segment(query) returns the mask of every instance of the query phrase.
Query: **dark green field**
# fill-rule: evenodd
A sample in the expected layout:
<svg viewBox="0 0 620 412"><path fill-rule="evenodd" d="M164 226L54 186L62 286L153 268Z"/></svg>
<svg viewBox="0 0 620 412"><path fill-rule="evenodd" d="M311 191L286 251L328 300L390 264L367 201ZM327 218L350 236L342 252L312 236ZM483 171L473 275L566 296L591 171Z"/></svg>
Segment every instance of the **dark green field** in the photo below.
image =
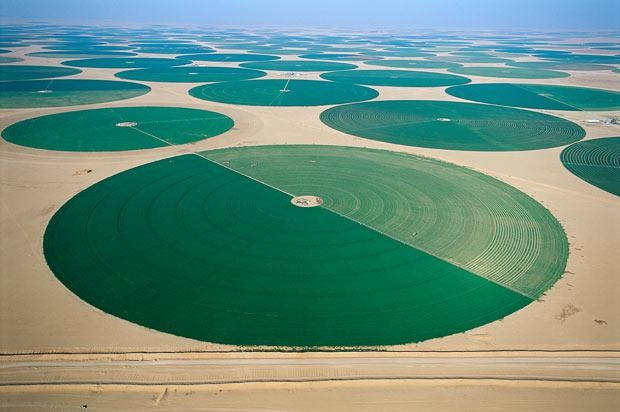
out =
<svg viewBox="0 0 620 412"><path fill-rule="evenodd" d="M321 74L322 79L346 83L376 86L418 87L435 87L456 85L469 83L471 80L465 77L441 73L428 72L411 70L348 70Z"/></svg>
<svg viewBox="0 0 620 412"><path fill-rule="evenodd" d="M5 140L20 145L50 150L81 151L118 151L162 147L172 144L182 144L192 142L221 134L233 127L233 120L226 116L215 112L187 108L169 107L120 107L66 112L28 119L12 125L2 131L2 136ZM117 126L126 122L136 123L123 127Z"/></svg>
<svg viewBox="0 0 620 412"><path fill-rule="evenodd" d="M324 346L380 345L414 342L459 332L499 319L532 302L562 275L568 248L562 228L546 209L516 189L477 172L436 161L383 151L321 146L238 147L171 158L141 166L111 177L79 193L54 215L44 235L44 252L49 265L60 281L85 301L109 313L157 330L207 341L247 345ZM292 194L322 196L325 202L321 207L299 208L290 204Z"/></svg>
<svg viewBox="0 0 620 412"><path fill-rule="evenodd" d="M0 108L24 108L47 107L69 106L108 102L136 97L147 93L151 90L148 86L137 83L118 81L71 79L60 79L58 80L36 80L0 82Z"/></svg>
<svg viewBox="0 0 620 412"><path fill-rule="evenodd" d="M359 103L333 107L321 113L321 120L327 125L342 132L370 139L405 145L454 150L499 151L530 150L560 146L578 141L585 136L585 131L575 123L556 117L536 112L504 107L469 103L438 101L408 100L391 100Z"/></svg>
<svg viewBox="0 0 620 412"><path fill-rule="evenodd" d="M620 196L620 137L612 137L608 138L593 139L581 142L571 145L562 151L561 156L561 160L565 167L572 173L587 182L599 188L615 195Z"/></svg>
<svg viewBox="0 0 620 412"><path fill-rule="evenodd" d="M460 98L479 102L528 108L573 111L584 110L620 110L620 92L598 89L585 88L581 87L533 84L488 83L486 84L475 84L451 87L446 90L448 94Z"/></svg>

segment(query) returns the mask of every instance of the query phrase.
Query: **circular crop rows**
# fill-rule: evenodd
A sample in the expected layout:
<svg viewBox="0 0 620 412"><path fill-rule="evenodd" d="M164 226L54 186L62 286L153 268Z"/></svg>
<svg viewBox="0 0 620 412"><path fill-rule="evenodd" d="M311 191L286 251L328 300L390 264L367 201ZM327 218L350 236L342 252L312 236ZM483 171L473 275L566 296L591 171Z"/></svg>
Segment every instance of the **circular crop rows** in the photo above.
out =
<svg viewBox="0 0 620 412"><path fill-rule="evenodd" d="M587 182L599 188L615 195L620 196L620 137L611 137L598 139L588 140L571 145L562 151L561 156L561 160L564 166L572 173Z"/></svg>
<svg viewBox="0 0 620 412"><path fill-rule="evenodd" d="M321 77L327 80L355 84L359 84L375 86L423 87L430 87L449 86L469 83L470 79L460 76L438 73L408 70L348 70L322 74Z"/></svg>
<svg viewBox="0 0 620 412"><path fill-rule="evenodd" d="M584 110L620 110L620 93L613 91L579 87L536 84L486 83L450 87L445 91L450 95L464 99L480 102L528 108L571 111Z"/></svg>
<svg viewBox="0 0 620 412"><path fill-rule="evenodd" d="M150 87L141 84L129 82L100 80L64 79L58 80L37 80L0 82L0 108L23 108L46 107L69 106L107 102L140 96L150 91Z"/></svg>
<svg viewBox="0 0 620 412"><path fill-rule="evenodd" d="M264 80L256 80L218 83L196 87L190 90L190 95L201 99L225 103L247 105L270 106L305 106L337 104L368 100L378 96L378 92L372 89L357 85L324 81L306 80L289 80L268 79Z"/></svg>
<svg viewBox="0 0 620 412"><path fill-rule="evenodd" d="M118 72L115 76L119 78L131 80L159 82L219 82L260 78L267 74L261 71L241 68L227 67L203 67L199 66L171 67L167 66L165 67L152 67Z"/></svg>
<svg viewBox="0 0 620 412"><path fill-rule="evenodd" d="M467 103L436 101L396 100L359 103L334 107L321 113L321 121L327 125L342 132L370 139L405 145L456 150L494 151L531 150L560 146L574 142L584 137L585 131L576 124L560 118L535 112L503 107Z"/></svg>
<svg viewBox="0 0 620 412"><path fill-rule="evenodd" d="M74 75L80 73L81 71L77 69L64 67L44 66L28 65L6 65L4 66L0 66L0 79L3 81L28 80L35 79L44 79L68 76Z"/></svg>
<svg viewBox="0 0 620 412"><path fill-rule="evenodd" d="M357 68L357 66L352 64L338 62L320 61L296 60L281 60L277 61L253 62L240 64L242 67L254 69L265 70L279 71L296 72L325 71L348 70Z"/></svg>
<svg viewBox="0 0 620 412"><path fill-rule="evenodd" d="M383 151L323 146L268 146L227 149L166 159L128 170L94 185L72 198L52 217L44 236L44 254L53 272L63 284L91 305L117 316L154 329L206 341L247 345L331 346L379 345L414 342L462 331L499 319L532 302L562 275L566 261L567 243L561 227L546 209L516 189L472 170L427 159ZM292 197L313 196L323 201L318 207L301 208L291 204Z"/></svg>
<svg viewBox="0 0 620 412"><path fill-rule="evenodd" d="M233 120L223 114L202 110L173 107L120 107L77 111L48 115L22 121L12 125L2 131L2 136L5 140L20 145L50 150L81 151L114 151L152 148L192 142L221 134L233 126Z"/></svg>

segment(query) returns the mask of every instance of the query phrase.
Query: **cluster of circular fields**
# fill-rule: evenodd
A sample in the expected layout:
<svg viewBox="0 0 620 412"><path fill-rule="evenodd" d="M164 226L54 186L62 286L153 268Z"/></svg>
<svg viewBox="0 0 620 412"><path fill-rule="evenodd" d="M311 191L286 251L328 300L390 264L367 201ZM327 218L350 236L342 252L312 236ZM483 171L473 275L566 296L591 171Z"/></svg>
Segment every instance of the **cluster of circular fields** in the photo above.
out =
<svg viewBox="0 0 620 412"><path fill-rule="evenodd" d="M254 80L216 83L195 87L189 91L190 95L200 99L232 104L267 106L306 106L338 104L368 100L378 96L378 91L362 86L344 83L310 80L295 80L266 79L264 80Z"/></svg>
<svg viewBox="0 0 620 412"><path fill-rule="evenodd" d="M567 257L567 242L561 227L545 208L514 188L472 170L432 160L383 151L325 146L266 146L229 149L171 158L140 166L99 182L70 199L52 218L44 235L44 253L50 267L61 282L91 305L122 318L157 330L206 341L248 345L333 346L377 345L415 342L466 330L501 318L535 300L562 275ZM306 196L321 200L316 207L297 207L290 200Z"/></svg>
<svg viewBox="0 0 620 412"><path fill-rule="evenodd" d="M490 83L449 87L446 91L450 95L468 100L486 103L529 108L542 109L575 111L580 110L620 110L620 92L598 89L568 86L562 86L538 84Z"/></svg>
<svg viewBox="0 0 620 412"><path fill-rule="evenodd" d="M564 166L572 173L587 182L599 188L615 195L620 196L620 137L605 138L589 140L573 144L564 149L561 154L561 160Z"/></svg>
<svg viewBox="0 0 620 412"><path fill-rule="evenodd" d="M50 150L79 151L116 151L153 148L192 142L221 134L233 127L233 120L226 116L218 113L202 110L174 107L118 107L76 111L54 114L25 120L12 125L2 131L2 137L9 142L25 146Z"/></svg>
<svg viewBox="0 0 620 412"><path fill-rule="evenodd" d="M23 108L46 107L69 106L108 102L140 96L150 91L150 87L142 84L129 82L100 80L63 79L53 80L36 80L0 82L0 108Z"/></svg>
<svg viewBox="0 0 620 412"><path fill-rule="evenodd" d="M333 107L321 113L321 121L331 127L345 133L369 139L404 145L455 150L500 151L541 149L565 145L579 140L585 136L585 131L579 126L569 121L556 117L536 112L504 107L469 103L438 101L405 100L364 102Z"/></svg>

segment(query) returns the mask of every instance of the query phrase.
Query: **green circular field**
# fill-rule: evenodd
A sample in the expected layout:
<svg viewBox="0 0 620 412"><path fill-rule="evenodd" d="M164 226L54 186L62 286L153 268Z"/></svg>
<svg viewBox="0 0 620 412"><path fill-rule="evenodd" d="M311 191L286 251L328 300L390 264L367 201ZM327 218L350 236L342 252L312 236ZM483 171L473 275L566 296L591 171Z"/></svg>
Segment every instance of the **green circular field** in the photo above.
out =
<svg viewBox="0 0 620 412"><path fill-rule="evenodd" d="M526 62L518 62L508 63L509 66L524 68L558 70L581 71L611 70L615 66L608 65L589 63L579 63L547 61L528 61Z"/></svg>
<svg viewBox="0 0 620 412"><path fill-rule="evenodd" d="M562 146L579 140L585 136L585 131L575 123L556 117L536 112L497 106L455 102L414 100L392 100L386 101L366 102L333 107L321 113L320 120L328 126L345 133L369 139L404 145L453 150L500 151L531 150Z"/></svg>
<svg viewBox="0 0 620 412"><path fill-rule="evenodd" d="M572 173L583 180L599 188L615 195L620 196L620 137L611 137L588 140L570 145L562 151L560 158L565 167Z"/></svg>
<svg viewBox="0 0 620 412"><path fill-rule="evenodd" d="M279 71L294 72L330 71L355 69L358 66L351 64L338 62L299 60L280 60L276 61L256 62L244 63L239 66L253 69Z"/></svg>
<svg viewBox="0 0 620 412"><path fill-rule="evenodd" d="M180 59L194 61L230 62L239 62L262 61L278 60L280 57L272 55L244 53L210 53L208 54L201 54L185 55L177 57Z"/></svg>
<svg viewBox="0 0 620 412"><path fill-rule="evenodd" d="M377 59L377 56L368 55L364 55L352 53L312 53L308 54L303 54L298 57L305 59L318 60L333 60L337 61L341 60L346 61L360 61L364 60Z"/></svg>
<svg viewBox="0 0 620 412"><path fill-rule="evenodd" d="M327 80L339 82L377 86L421 87L433 87L457 85L469 83L470 79L461 76L439 73L409 70L347 70L322 74L321 77Z"/></svg>
<svg viewBox="0 0 620 412"><path fill-rule="evenodd" d="M242 345L277 345L298 347L380 345L416 342L464 331L502 318L534 301L561 277L567 260L567 241L561 226L544 207L514 188L475 171L429 159L383 151L331 146L261 146L229 149L175 157L143 165L111 177L84 190L64 204L51 219L44 236L44 255L53 273L70 290L92 306L119 317L156 330L205 341ZM304 195L319 196L324 202L318 207L296 207L291 198Z"/></svg>
<svg viewBox="0 0 620 412"><path fill-rule="evenodd" d="M544 69L526 68L502 67L492 67L471 66L467 67L462 67L450 68L448 71L455 73L476 76L488 77L509 78L541 79L558 78L569 77L570 74L558 71L548 70Z"/></svg>
<svg viewBox="0 0 620 412"><path fill-rule="evenodd" d="M373 89L357 85L324 81L306 80L264 79L266 80L256 80L218 83L195 87L189 91L190 95L200 99L232 104L267 106L309 106L339 104L368 100L378 97L378 92Z"/></svg>
<svg viewBox="0 0 620 412"><path fill-rule="evenodd" d="M117 151L153 148L193 142L221 134L233 127L233 120L222 114L203 110L174 107L121 107L75 111L48 115L25 120L12 125L2 131L2 137L9 142L24 146L50 150L77 151Z"/></svg>
<svg viewBox="0 0 620 412"><path fill-rule="evenodd" d="M219 82L251 79L263 77L267 74L261 71L241 68L229 67L211 67L188 66L184 67L156 67L123 71L115 74L116 77L124 79L157 82L186 82L190 83L215 82Z"/></svg>
<svg viewBox="0 0 620 412"><path fill-rule="evenodd" d="M14 57L8 57L0 56L0 64L16 63L17 62L23 61L25 59Z"/></svg>
<svg viewBox="0 0 620 412"><path fill-rule="evenodd" d="M90 68L137 68L162 67L182 66L191 62L173 58L153 58L131 57L127 57L125 58L103 58L85 59L65 61L61 64L68 66Z"/></svg>
<svg viewBox="0 0 620 412"><path fill-rule="evenodd" d="M0 66L0 80L5 81L43 79L47 79L74 75L79 73L82 71L78 69L64 67L46 66L24 65L7 65L5 66Z"/></svg>
<svg viewBox="0 0 620 412"><path fill-rule="evenodd" d="M459 63L447 62L443 61L427 60L373 60L365 61L364 63L369 65L378 66L398 68L425 69L437 69L458 67L461 66Z"/></svg>
<svg viewBox="0 0 620 412"><path fill-rule="evenodd" d="M117 81L72 79L61 79L57 80L37 80L0 82L0 108L27 108L68 106L100 103L126 99L139 96L150 92L150 87L137 83Z"/></svg>
<svg viewBox="0 0 620 412"><path fill-rule="evenodd" d="M471 63L473 64L478 63L482 64L487 63L509 63L514 61L509 59L492 56L465 56L447 55L442 56L430 57L426 59L433 60L446 61L460 63Z"/></svg>
<svg viewBox="0 0 620 412"><path fill-rule="evenodd" d="M83 50L81 51L47 51L35 52L26 54L27 56L47 58L81 59L92 58L122 57L137 56L137 54L132 52L109 51L105 52L103 51Z"/></svg>
<svg viewBox="0 0 620 412"><path fill-rule="evenodd" d="M450 87L445 91L450 95L464 99L480 102L510 106L540 109L575 111L582 110L620 110L620 92L606 90L568 86L563 86L536 84L485 83Z"/></svg>

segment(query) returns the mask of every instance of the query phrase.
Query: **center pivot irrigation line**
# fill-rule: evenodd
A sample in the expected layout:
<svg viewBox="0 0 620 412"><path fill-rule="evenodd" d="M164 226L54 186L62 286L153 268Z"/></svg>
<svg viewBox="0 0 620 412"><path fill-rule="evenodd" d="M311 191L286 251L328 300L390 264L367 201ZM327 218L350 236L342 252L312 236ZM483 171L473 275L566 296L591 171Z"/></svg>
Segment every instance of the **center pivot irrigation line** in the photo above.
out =
<svg viewBox="0 0 620 412"><path fill-rule="evenodd" d="M325 206L324 204L318 206L352 222L362 226L376 233L378 233L408 247L418 250L459 268L473 275L486 280L497 285L510 290L533 301L537 298L514 288L473 272L464 267L460 264L451 260L437 255L432 252L408 243L389 234L382 231ZM206 160L211 163L217 165L260 184L268 187L286 195L292 198L296 196L282 189L248 175L226 165L212 160L202 154L192 150L180 148L187 154L194 155ZM144 131L132 126L131 128L137 131L145 134L158 140L171 147L176 147L164 139Z"/></svg>
<svg viewBox="0 0 620 412"><path fill-rule="evenodd" d="M280 89L279 92L269 104L268 106L272 106L275 101L282 96L283 93L291 91L287 89L289 84L291 80L291 78L289 78L285 84L283 89Z"/></svg>

